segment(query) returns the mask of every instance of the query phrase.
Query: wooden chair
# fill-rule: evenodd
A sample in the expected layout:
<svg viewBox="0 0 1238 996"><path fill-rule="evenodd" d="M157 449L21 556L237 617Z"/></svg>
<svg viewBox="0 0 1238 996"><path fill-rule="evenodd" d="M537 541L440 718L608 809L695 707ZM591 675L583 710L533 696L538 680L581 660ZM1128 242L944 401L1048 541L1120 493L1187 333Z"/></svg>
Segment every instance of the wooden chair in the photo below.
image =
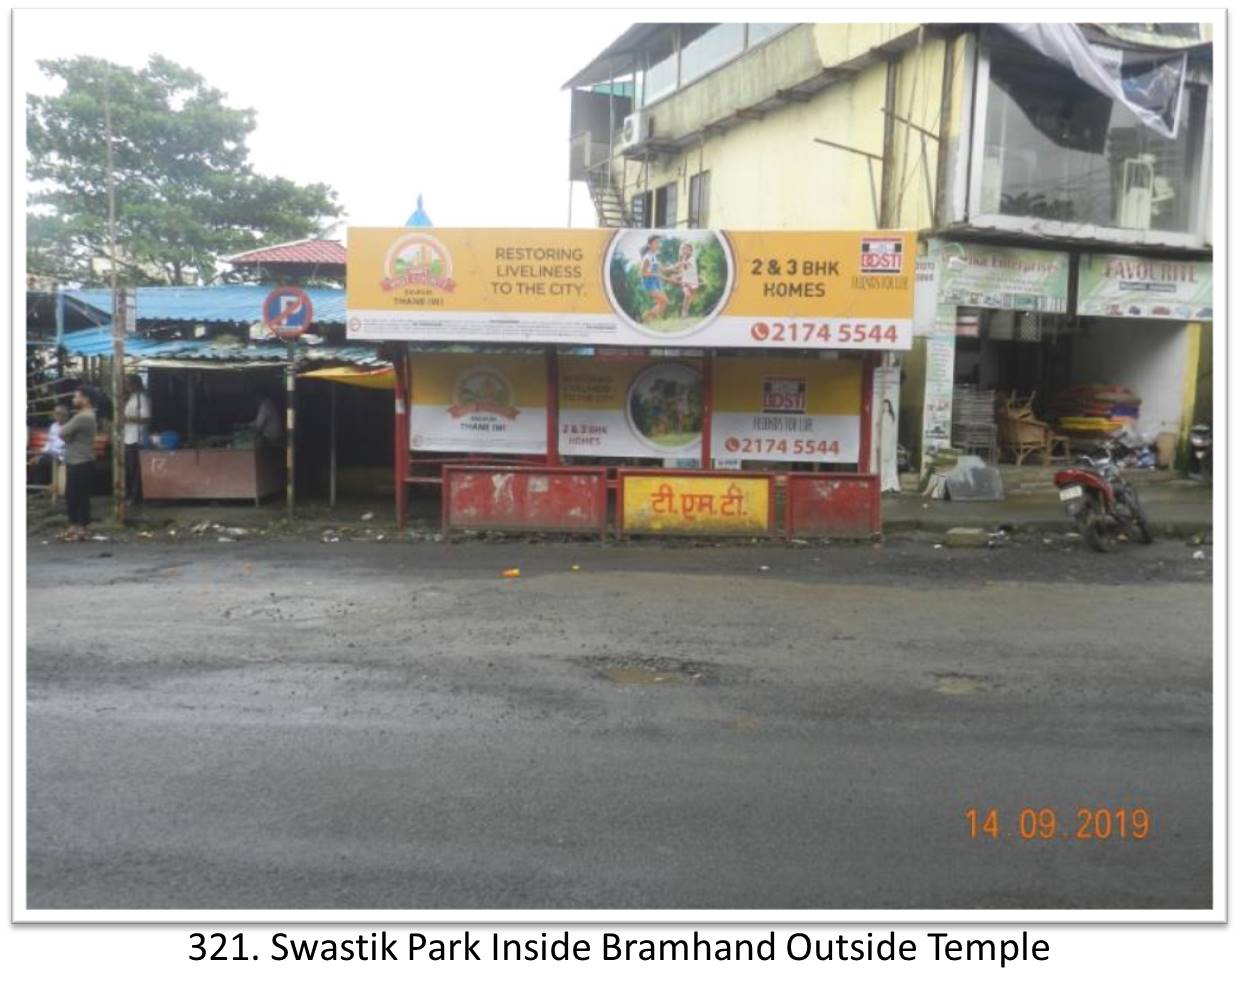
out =
<svg viewBox="0 0 1238 996"><path fill-rule="evenodd" d="M1032 391L1024 399L1013 393L999 399L999 436L1002 448L1010 452L1019 466L1028 455L1040 452L1043 464L1047 466L1057 457L1069 462L1071 458L1070 437L1055 432L1050 424L1035 417L1033 406L1036 392Z"/></svg>

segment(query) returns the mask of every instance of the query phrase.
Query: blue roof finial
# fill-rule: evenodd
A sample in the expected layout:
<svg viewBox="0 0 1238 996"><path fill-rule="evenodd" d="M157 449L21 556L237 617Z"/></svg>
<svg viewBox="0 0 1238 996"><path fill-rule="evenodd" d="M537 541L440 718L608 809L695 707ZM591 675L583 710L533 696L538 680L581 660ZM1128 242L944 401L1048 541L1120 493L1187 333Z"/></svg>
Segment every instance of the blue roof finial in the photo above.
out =
<svg viewBox="0 0 1238 996"><path fill-rule="evenodd" d="M409 217L406 223L406 227L432 227L433 223L423 208L423 199L420 193L417 196L417 203L415 212Z"/></svg>

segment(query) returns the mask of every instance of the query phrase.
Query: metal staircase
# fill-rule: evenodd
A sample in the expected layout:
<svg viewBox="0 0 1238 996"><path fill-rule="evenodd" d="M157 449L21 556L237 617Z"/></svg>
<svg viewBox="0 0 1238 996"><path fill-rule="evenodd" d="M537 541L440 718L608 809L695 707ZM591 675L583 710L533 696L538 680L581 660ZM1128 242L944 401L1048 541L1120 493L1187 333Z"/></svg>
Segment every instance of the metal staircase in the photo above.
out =
<svg viewBox="0 0 1238 996"><path fill-rule="evenodd" d="M619 228L632 226L632 218L620 192L614 184L609 160L586 168L586 181L597 214L599 227Z"/></svg>

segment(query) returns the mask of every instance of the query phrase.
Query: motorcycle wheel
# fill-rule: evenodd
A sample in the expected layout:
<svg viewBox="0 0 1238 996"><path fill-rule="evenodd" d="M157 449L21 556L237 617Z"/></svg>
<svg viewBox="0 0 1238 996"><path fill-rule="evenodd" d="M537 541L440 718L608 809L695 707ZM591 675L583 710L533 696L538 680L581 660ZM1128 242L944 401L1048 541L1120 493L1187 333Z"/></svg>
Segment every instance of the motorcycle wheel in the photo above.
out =
<svg viewBox="0 0 1238 996"><path fill-rule="evenodd" d="M1080 529L1088 545L1097 552L1102 553L1112 552L1117 542L1116 533L1109 526L1095 499L1090 499L1080 519Z"/></svg>
<svg viewBox="0 0 1238 996"><path fill-rule="evenodd" d="M1132 516L1139 542L1146 545L1153 543L1153 537L1147 517L1137 497L1133 492L1128 494L1127 500Z"/></svg>

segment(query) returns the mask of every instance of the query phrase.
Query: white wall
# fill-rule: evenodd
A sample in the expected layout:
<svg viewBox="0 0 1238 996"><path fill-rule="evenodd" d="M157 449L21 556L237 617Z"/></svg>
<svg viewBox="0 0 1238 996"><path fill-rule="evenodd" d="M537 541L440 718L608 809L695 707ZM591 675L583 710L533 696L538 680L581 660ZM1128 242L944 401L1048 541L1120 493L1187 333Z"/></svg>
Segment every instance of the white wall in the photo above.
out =
<svg viewBox="0 0 1238 996"><path fill-rule="evenodd" d="M1091 383L1120 384L1130 388L1141 397L1139 428L1141 433L1178 432L1181 425L1188 347L1188 328L1184 324L1142 319L1088 319L1084 331L1076 334L1072 358L1072 380L1077 384Z"/></svg>

